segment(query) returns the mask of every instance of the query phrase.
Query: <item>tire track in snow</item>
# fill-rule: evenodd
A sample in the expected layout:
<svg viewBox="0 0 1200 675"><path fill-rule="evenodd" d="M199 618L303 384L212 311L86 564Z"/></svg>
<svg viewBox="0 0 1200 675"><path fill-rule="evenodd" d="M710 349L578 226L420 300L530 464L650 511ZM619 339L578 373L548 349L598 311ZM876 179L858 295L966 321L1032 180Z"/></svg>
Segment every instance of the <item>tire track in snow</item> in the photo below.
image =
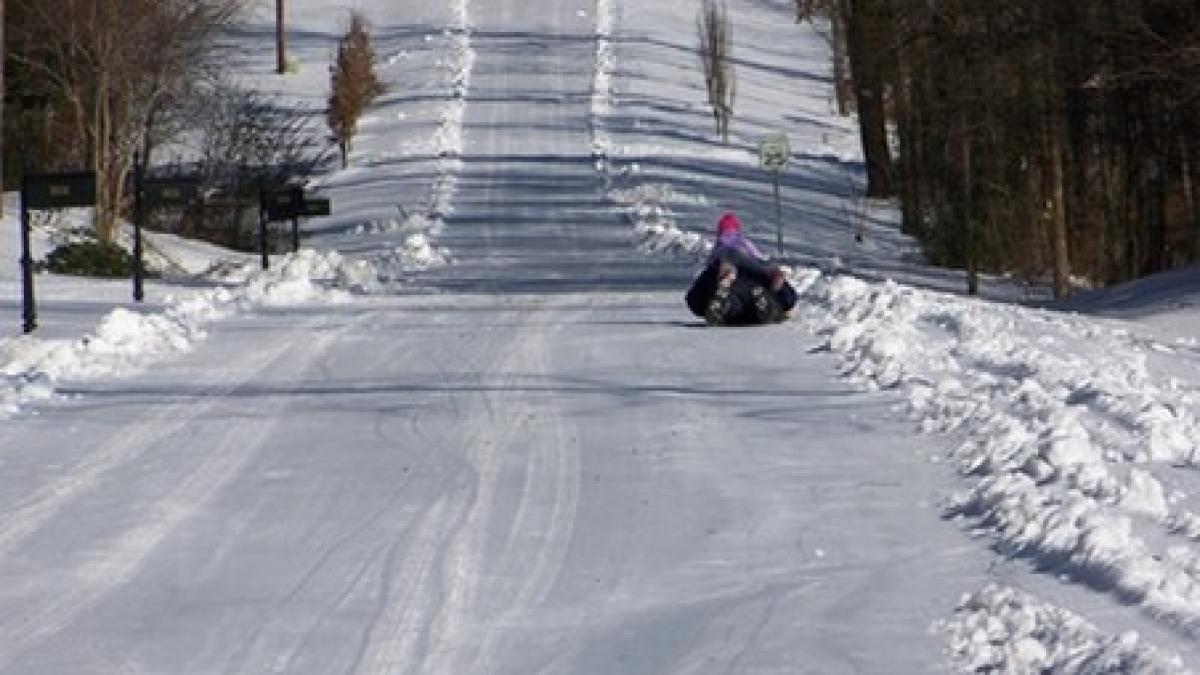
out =
<svg viewBox="0 0 1200 675"><path fill-rule="evenodd" d="M455 449L463 455L458 472L447 472L443 496L426 511L410 537L402 535L394 543L381 570L379 605L357 659L350 672L446 672L420 665L443 641L440 633L462 622L480 572L482 537L494 503L500 459L525 421L497 402L516 381L512 375L521 364L523 333L509 333L501 343L490 338L476 363L458 364L459 370L498 373L501 384L492 392L480 381L477 400L451 401L461 433L439 441L430 453L449 457ZM495 319L501 326L518 322L522 315L503 313ZM485 370L481 365L492 362Z"/></svg>
<svg viewBox="0 0 1200 675"><path fill-rule="evenodd" d="M13 659L68 625L74 618L99 602L112 590L131 581L154 549L213 496L232 481L257 454L255 450L266 440L280 421L278 412L287 406L287 397L279 396L272 402L260 417L251 422L229 426L216 446L198 468L169 493L157 501L144 518L142 524L127 531L113 542L96 552L89 563L76 569L71 577L76 585L60 595L27 608L25 612L0 623L0 670L9 665ZM339 336L357 324L353 322L336 331L313 334L317 321L311 321L304 329L293 331L291 340L279 341L286 346L272 351L274 359L262 359L264 367L273 364L286 354L291 367L303 370ZM222 394L232 393L263 369L259 368L239 380L238 384L213 393L206 404L184 413L190 421L216 406ZM151 433L152 425L146 424L136 440L144 445L124 456L126 462L144 453L151 441L165 437L170 434ZM97 473L86 485L91 488L99 481ZM168 429L177 429L182 425L169 423ZM176 404L177 411L182 413L184 404ZM76 495L81 491L68 489L67 493ZM155 420L169 419L161 413ZM120 463L107 466L110 471Z"/></svg>
<svg viewBox="0 0 1200 675"><path fill-rule="evenodd" d="M391 673L410 672L415 655L426 634L425 618L431 613L436 598L427 590L432 587L435 564L442 552L446 534L445 529L450 509L456 507L444 496L425 512L412 535L398 538L389 549L380 579L380 604L357 661L347 672L366 673Z"/></svg>
<svg viewBox="0 0 1200 675"><path fill-rule="evenodd" d="M407 543L407 552L401 564L396 565L393 558L385 568L379 607L368 634L363 652L367 668L358 663L352 671L365 673L410 671L412 665L418 661L416 654L427 643L429 636L428 618L434 614L438 596L436 568L444 553L446 540L453 534L447 528L447 524L461 523L468 506L467 501L449 504L449 497L455 493L448 490L446 496L436 502L422 520L411 542L397 540L393 548ZM457 421L463 422L471 418L466 408L454 395L450 399ZM462 368L464 372L484 372L480 366L484 360L481 355ZM441 454L447 445L444 439L437 447L436 453ZM414 431L419 431L418 426L414 422Z"/></svg>
<svg viewBox="0 0 1200 675"><path fill-rule="evenodd" d="M98 488L107 474L135 460L159 445L161 441L178 433L221 402L223 396L232 392L272 366L288 353L292 341L279 341L272 349L250 353L210 375L206 371L202 390L194 396L161 408L155 413L136 423L135 428L114 436L71 468L69 473L39 489L20 504L5 511L4 521L0 526L0 558L10 555L29 535L36 531L74 500ZM313 328L309 326L293 334L293 339Z"/></svg>
<svg viewBox="0 0 1200 675"><path fill-rule="evenodd" d="M461 520L469 504L452 487L460 468L454 453L461 445L460 435L439 435L438 430L454 430L470 418L472 411L458 402L455 386L463 373L485 372L497 355L510 349L507 342L494 340L486 326L469 334L469 343L446 342L447 353L457 356L451 367L442 367L437 350L419 357L436 365L438 381L446 384L448 422L429 425L429 407L419 407L412 417L385 409L379 412L373 429L382 451L388 444L403 452L408 448L420 448L409 461L412 471L390 488L391 498L359 521L345 523L344 532L314 554L291 590L268 609L259 628L247 636L227 672L292 672L311 667L309 646L349 612L368 614L338 672L387 673L405 672L426 635L425 622L437 600L435 570L452 524ZM362 372L378 373L392 370L421 344L404 342L371 352L373 359L361 365ZM410 489L417 477L443 476L423 486L442 496L416 502ZM430 313L437 330L453 330L445 326L456 317L451 312ZM371 314L378 317L393 314L387 307ZM389 422L403 428L395 432L388 430ZM364 330L373 334L377 328L368 324Z"/></svg>
<svg viewBox="0 0 1200 675"><path fill-rule="evenodd" d="M470 637L477 626L496 624L495 615L512 607L541 602L554 582L571 539L579 488L579 453L563 451L568 433L556 416L550 417L551 432L541 446L527 450L523 442L539 430L533 416L535 404L512 392L546 371L546 337L564 324L530 319L530 314L543 315L548 309L536 308L498 315L498 325L534 325L534 331L522 330L506 334L503 342L489 341L489 356L502 356L486 370L497 378L494 388L482 381L477 400L461 403L463 427L460 437L466 454L463 469L456 477L470 476L472 482L449 491L425 513L411 538L396 542L383 572L381 604L361 654L351 672L460 672L469 664L484 664L477 641ZM507 542L501 555L489 559L486 544L499 528L498 509L507 495L502 490L506 459L525 455L525 478L519 502L506 533ZM491 585L491 580L524 579L518 588ZM405 546L402 557L394 547Z"/></svg>
<svg viewBox="0 0 1200 675"><path fill-rule="evenodd" d="M523 579L513 598L504 603L505 609L497 619L489 622L477 666L486 669L499 641L505 637L503 630L522 612L544 603L561 570L572 539L581 490L582 465L577 430L573 435L565 423L565 412L558 398L552 395L535 407L540 420L547 422L548 432L535 448L529 448L519 506L508 534L508 539L497 566L503 571L498 578ZM564 325L578 324L585 311L577 311L565 316L556 308L554 326L541 328L532 344L532 377L547 382L551 373L546 339L550 331L561 332Z"/></svg>
<svg viewBox="0 0 1200 675"><path fill-rule="evenodd" d="M505 629L526 612L544 603L560 573L573 536L581 489L582 464L577 430L572 433L565 422L565 410L560 398L551 394L542 400L524 403L525 412L536 427L531 431L533 446L525 449L524 481L504 548L497 561L498 579L520 579L511 598L501 598L499 615L487 623L487 630L474 665L476 669L487 670L497 648L503 644ZM565 325L578 325L584 315L594 311L592 306L567 312L570 301L560 296L528 323L535 334L520 341L527 346L528 372L535 381L550 382L552 374L548 345L551 333L561 333ZM570 91L566 75L570 64L562 63L555 70L557 92ZM554 3L553 25L564 25L563 3ZM561 106L555 110L563 127L569 126L569 108Z"/></svg>
<svg viewBox="0 0 1200 675"><path fill-rule="evenodd" d="M495 512L503 456L509 455L514 443L528 429L530 410L529 402L508 396L508 391L520 385L523 372L527 372L531 356L543 347L539 336L519 333L507 358L496 370L501 386L487 398L486 406L492 413L479 421L480 427L470 445L468 458L475 475L467 510L461 522L456 525L444 551L440 579L443 601L432 621L429 646L424 662L417 672L460 672L465 653L470 647L468 636L482 617L479 588L484 567L484 548L489 525Z"/></svg>

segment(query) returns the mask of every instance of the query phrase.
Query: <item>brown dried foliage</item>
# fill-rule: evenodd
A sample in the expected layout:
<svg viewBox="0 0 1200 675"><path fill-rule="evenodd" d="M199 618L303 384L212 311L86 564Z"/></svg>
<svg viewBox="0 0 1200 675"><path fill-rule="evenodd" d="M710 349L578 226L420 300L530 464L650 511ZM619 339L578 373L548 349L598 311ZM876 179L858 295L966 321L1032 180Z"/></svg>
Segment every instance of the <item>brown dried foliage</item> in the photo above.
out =
<svg viewBox="0 0 1200 675"><path fill-rule="evenodd" d="M347 30L339 43L331 69L331 91L327 116L328 125L339 147L343 167L348 165L350 148L358 126L359 119L372 100L384 92L385 87L375 74L375 55L368 22L361 13L353 12Z"/></svg>

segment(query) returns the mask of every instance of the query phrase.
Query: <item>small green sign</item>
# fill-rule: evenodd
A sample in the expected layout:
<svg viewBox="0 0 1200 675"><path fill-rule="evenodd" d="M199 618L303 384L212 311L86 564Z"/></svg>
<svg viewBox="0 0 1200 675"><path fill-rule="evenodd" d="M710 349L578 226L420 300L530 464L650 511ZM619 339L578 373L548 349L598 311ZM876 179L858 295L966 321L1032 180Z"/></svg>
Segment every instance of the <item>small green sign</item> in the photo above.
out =
<svg viewBox="0 0 1200 675"><path fill-rule="evenodd" d="M22 188L26 209L50 209L94 206L96 202L96 187L95 174L91 172L64 172L44 174L26 174Z"/></svg>
<svg viewBox="0 0 1200 675"><path fill-rule="evenodd" d="M762 167L768 170L778 172L786 168L790 160L790 147L788 139L785 134L780 133L765 137L759 142L759 156Z"/></svg>

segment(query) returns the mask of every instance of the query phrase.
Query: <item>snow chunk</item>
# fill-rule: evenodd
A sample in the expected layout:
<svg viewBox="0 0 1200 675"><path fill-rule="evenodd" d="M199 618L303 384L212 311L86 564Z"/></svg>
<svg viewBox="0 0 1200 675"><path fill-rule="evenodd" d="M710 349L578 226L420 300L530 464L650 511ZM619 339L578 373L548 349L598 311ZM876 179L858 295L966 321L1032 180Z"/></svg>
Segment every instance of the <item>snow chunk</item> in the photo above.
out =
<svg viewBox="0 0 1200 675"><path fill-rule="evenodd" d="M1130 473L1127 490L1121 500L1121 505L1129 511L1141 513L1156 519L1164 519L1168 516L1169 508L1165 490L1161 482L1150 473L1144 470L1135 468Z"/></svg>
<svg viewBox="0 0 1200 675"><path fill-rule="evenodd" d="M981 591L964 597L957 610L955 618L941 626L949 639L949 652L962 669L977 672L1029 673L1046 672L1142 675L1187 672L1179 655L1168 655L1142 643L1137 633L1130 631L1117 635L1108 635L1073 613L1039 602L1031 596L1011 588L990 585Z"/></svg>

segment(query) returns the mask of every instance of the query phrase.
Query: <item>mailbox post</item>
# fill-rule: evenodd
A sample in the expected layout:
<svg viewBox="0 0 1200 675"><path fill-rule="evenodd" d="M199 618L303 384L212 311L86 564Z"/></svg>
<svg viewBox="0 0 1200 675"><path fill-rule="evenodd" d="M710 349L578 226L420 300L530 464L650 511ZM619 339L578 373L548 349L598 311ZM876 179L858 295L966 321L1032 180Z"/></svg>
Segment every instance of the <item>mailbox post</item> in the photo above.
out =
<svg viewBox="0 0 1200 675"><path fill-rule="evenodd" d="M293 220L293 230L299 229L295 219L303 200L302 188L296 187L290 188L260 191L260 230L259 234L262 270L269 269L268 232L269 223ZM293 240L297 235L293 233Z"/></svg>
<svg viewBox="0 0 1200 675"><path fill-rule="evenodd" d="M268 243L267 239L268 231L268 214L265 195L260 189L259 233L258 237L261 261L261 268L265 270L269 269L269 264Z"/></svg>
<svg viewBox="0 0 1200 675"><path fill-rule="evenodd" d="M760 163L763 168L771 172L773 181L773 189L777 230L777 246L780 259L784 258L780 193L780 174L787 166L790 160L790 147L787 134L777 133L763 138L759 144L759 153Z"/></svg>
<svg viewBox="0 0 1200 675"><path fill-rule="evenodd" d="M133 299L140 303L144 297L144 270L142 230L145 210L167 207L188 207L198 199L200 181L198 177L192 176L173 178L145 178L139 154L135 152L134 191L134 249L132 265L133 269Z"/></svg>
<svg viewBox="0 0 1200 675"><path fill-rule="evenodd" d="M27 334L32 332L36 327L36 311L30 236L31 224L27 205L29 200L26 188L23 181L21 193L21 211L20 215L21 223L21 253L20 264L22 272L22 304L23 332Z"/></svg>
<svg viewBox="0 0 1200 675"><path fill-rule="evenodd" d="M142 164L140 158L140 152L135 151L134 156L134 239L132 267L133 287L133 298L135 302L142 302L144 297L143 260L143 246L142 237L144 197L143 192L144 178Z"/></svg>
<svg viewBox="0 0 1200 675"><path fill-rule="evenodd" d="M266 270L268 265L267 248L267 225L271 222L290 221L292 226L292 247L294 252L299 250L299 221L300 217L329 216L332 212L330 199L306 196L301 187L293 187L283 190L261 191L260 245L262 250L262 267Z"/></svg>
<svg viewBox="0 0 1200 675"><path fill-rule="evenodd" d="M294 187L292 190L292 205L291 218L292 252L297 252L299 248L299 219L304 207L304 196L302 187Z"/></svg>
<svg viewBox="0 0 1200 675"><path fill-rule="evenodd" d="M96 202L96 185L94 172L65 172L46 174L25 174L21 188L21 240L22 250L20 262L22 267L23 329L26 334L30 333L37 327L33 271L33 262L30 243L31 235L30 210L39 210L94 206Z"/></svg>

